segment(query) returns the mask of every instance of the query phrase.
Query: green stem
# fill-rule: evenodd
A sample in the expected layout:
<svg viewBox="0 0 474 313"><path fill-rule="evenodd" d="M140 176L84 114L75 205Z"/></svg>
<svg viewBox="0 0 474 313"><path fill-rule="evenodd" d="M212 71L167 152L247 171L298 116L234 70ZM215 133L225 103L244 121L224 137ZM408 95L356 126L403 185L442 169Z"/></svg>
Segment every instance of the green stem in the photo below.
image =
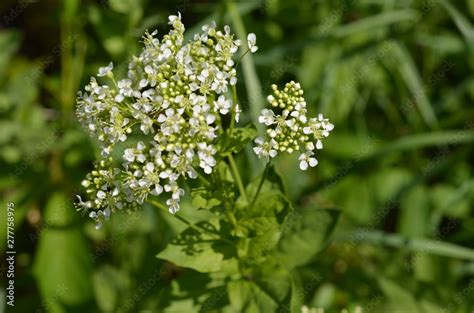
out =
<svg viewBox="0 0 474 313"><path fill-rule="evenodd" d="M251 209L255 203L257 199L262 187L269 169L270 161L266 163L266 165L260 181L256 192L254 196L250 205L249 209Z"/></svg>
<svg viewBox="0 0 474 313"><path fill-rule="evenodd" d="M232 108L230 125L229 129L229 133L231 136L235 125L236 108L237 102L237 97L236 86L234 85L231 86L232 94Z"/></svg>
<svg viewBox="0 0 474 313"><path fill-rule="evenodd" d="M212 185L211 184L202 174L197 171L196 172L197 176L200 181L205 185L208 186Z"/></svg>
<svg viewBox="0 0 474 313"><path fill-rule="evenodd" d="M232 212L231 210L226 210L226 216L230 222L234 227L237 225L237 220L235 216Z"/></svg>
<svg viewBox="0 0 474 313"><path fill-rule="evenodd" d="M232 155L230 155L229 154L228 159L231 169L232 173L236 182L240 193L246 203L248 203L248 198L240 175L234 159Z"/></svg>
<svg viewBox="0 0 474 313"><path fill-rule="evenodd" d="M250 49L247 49L239 58L235 65L236 69L237 68L240 62L245 55L249 52L250 52Z"/></svg>

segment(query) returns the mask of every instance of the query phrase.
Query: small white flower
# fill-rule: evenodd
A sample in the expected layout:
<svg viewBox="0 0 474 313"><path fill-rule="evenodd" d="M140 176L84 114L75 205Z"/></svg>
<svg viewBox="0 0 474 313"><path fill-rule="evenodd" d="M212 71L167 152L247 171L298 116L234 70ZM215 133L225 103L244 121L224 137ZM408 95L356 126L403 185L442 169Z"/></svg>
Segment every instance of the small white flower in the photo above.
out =
<svg viewBox="0 0 474 313"><path fill-rule="evenodd" d="M311 157L315 154L311 151L306 151L306 152L301 154L299 158L300 164L300 166L299 164L301 170L306 170L308 167L308 165L312 167L315 167L318 163L317 159L313 157Z"/></svg>
<svg viewBox="0 0 474 313"><path fill-rule="evenodd" d="M321 148L322 150L323 146L322 141L318 139L316 143L316 149L320 150Z"/></svg>
<svg viewBox="0 0 474 313"><path fill-rule="evenodd" d="M110 218L111 212L109 208L107 208L103 211L103 215L106 220L108 220Z"/></svg>
<svg viewBox="0 0 474 313"><path fill-rule="evenodd" d="M110 74L112 74L113 64L111 61L107 66L99 68L97 76L101 77L106 76Z"/></svg>
<svg viewBox="0 0 474 313"><path fill-rule="evenodd" d="M275 120L275 115L273 111L268 109L264 109L261 111L261 115L259 117L259 123L263 123L268 126L274 124Z"/></svg>
<svg viewBox="0 0 474 313"><path fill-rule="evenodd" d="M230 99L226 99L225 96L221 95L220 95L217 100L218 101L214 101L215 109L216 113L218 111L219 113L224 115L228 113L232 106L232 102Z"/></svg>
<svg viewBox="0 0 474 313"><path fill-rule="evenodd" d="M129 162L133 162L135 159L135 155L133 151L133 149L126 149L124 152L123 158Z"/></svg>
<svg viewBox="0 0 474 313"><path fill-rule="evenodd" d="M163 187L160 185L159 184L155 184L155 186L150 193L154 195L160 195L163 191Z"/></svg>
<svg viewBox="0 0 474 313"><path fill-rule="evenodd" d="M256 35L253 33L249 33L247 37L247 41L249 49L250 49L251 53L255 53L258 49L258 46L256 46Z"/></svg>
<svg viewBox="0 0 474 313"><path fill-rule="evenodd" d="M106 197L106 193L104 191L100 190L96 193L98 194L96 195L98 199L105 199Z"/></svg>

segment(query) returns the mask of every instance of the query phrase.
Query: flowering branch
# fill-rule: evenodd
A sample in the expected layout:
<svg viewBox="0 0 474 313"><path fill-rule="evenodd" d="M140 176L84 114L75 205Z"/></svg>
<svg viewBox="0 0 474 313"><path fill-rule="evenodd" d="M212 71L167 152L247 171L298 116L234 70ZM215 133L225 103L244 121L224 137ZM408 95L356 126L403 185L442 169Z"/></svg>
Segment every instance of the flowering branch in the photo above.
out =
<svg viewBox="0 0 474 313"><path fill-rule="evenodd" d="M255 139L254 152L268 162L280 153L299 152L300 167L303 171L318 164L313 151L322 148L322 139L328 136L334 126L320 114L317 118L307 118L306 104L301 86L294 82L287 83L282 91L273 85L273 94L266 99L272 108L262 110L258 121L266 127L264 136L255 138L253 128L235 128L240 116L236 85L237 79L235 56L242 44L231 32L229 26L225 26L223 31L217 29L215 22L202 26L202 32L194 35L193 41L184 42L184 27L179 14L168 17L172 29L161 40L155 37L158 31L143 36L144 48L140 54L132 58L128 68L127 78L117 80L114 75L112 63L100 68L96 77L92 77L84 92L78 94L77 116L87 131L99 140L102 157L82 183L86 190L87 198L84 202L80 196L77 205L78 209L88 212L90 217L96 221L98 229L114 212L136 210L149 199L149 195L166 196L165 205L159 204L173 214L180 210L180 200L185 195L185 182L198 178L204 187L210 190L221 187L204 176L212 174L222 159L227 158L230 171L243 202L252 210L257 200L269 167L268 163L254 197L249 201L245 186L233 155L241 150L248 141ZM222 203L224 207L233 207L235 200L231 189L227 189L215 200L205 204ZM254 53L258 50L255 34L251 33L247 37L247 49L241 56L249 52ZM226 213L232 224L236 225L236 218ZM111 84L100 84L103 78L110 80ZM230 121L223 118L230 113ZM117 153L122 155L116 160Z"/></svg>

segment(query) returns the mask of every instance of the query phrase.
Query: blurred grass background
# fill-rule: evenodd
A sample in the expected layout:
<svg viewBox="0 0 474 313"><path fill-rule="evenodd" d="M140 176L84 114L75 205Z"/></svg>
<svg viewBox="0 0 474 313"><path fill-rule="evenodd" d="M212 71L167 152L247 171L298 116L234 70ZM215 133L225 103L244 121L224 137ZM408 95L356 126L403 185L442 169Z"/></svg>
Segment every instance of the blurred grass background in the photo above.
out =
<svg viewBox="0 0 474 313"><path fill-rule="evenodd" d="M80 128L74 117L75 95L97 70L112 60L119 72L125 73L127 61L139 51L141 34L147 29L167 33L167 16L180 11L190 36L203 24L214 19L221 25L230 24L240 37L247 32L257 33L259 49L257 54L245 58L241 65L239 99L246 111L245 122L257 114L272 83L282 84L292 79L302 83L311 114L324 113L336 126L319 157L319 167L302 174L293 158L282 158L277 165L284 175L293 201L306 205L335 205L344 211L331 246L309 265L299 269L294 275L301 280L306 304L335 312L360 305L367 312L471 312L474 307L474 70L474 1L420 0L392 0L302 1L276 0L235 2L227 1L149 1L145 0L61 1L19 1L5 0L0 3L0 169L1 215L0 250L5 251L7 201L16 204L16 306L12 311L4 303L6 261L1 263L0 311L25 312L192 312L205 293L206 277L196 272L181 269L154 257L181 227L168 216L149 208L128 216L115 216L110 224L101 231L94 231L93 224L73 210L72 201L97 152L92 142ZM215 302L226 303L227 299L216 290ZM189 204L182 214L193 215ZM249 180L255 172L244 173Z"/></svg>

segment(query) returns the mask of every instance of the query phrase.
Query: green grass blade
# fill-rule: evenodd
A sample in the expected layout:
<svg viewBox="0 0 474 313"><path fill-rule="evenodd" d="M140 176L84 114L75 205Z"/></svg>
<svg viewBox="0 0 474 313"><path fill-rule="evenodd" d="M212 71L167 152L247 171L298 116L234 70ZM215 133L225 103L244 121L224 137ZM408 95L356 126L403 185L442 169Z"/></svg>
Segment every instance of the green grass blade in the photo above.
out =
<svg viewBox="0 0 474 313"><path fill-rule="evenodd" d="M353 34L361 32L371 32L375 29L393 24L414 20L416 19L416 11L408 9L404 10L391 11L366 18L338 27L332 30L328 35L331 37L341 38L353 35Z"/></svg>
<svg viewBox="0 0 474 313"><path fill-rule="evenodd" d="M405 249L414 252L418 252L432 254L447 257L460 259L474 261L474 250L464 247L446 242L423 238L410 238L395 234L389 234L379 231L374 231L358 230L354 232L340 237L338 240L344 241L348 240L351 242L364 242L382 245L390 247Z"/></svg>
<svg viewBox="0 0 474 313"><path fill-rule="evenodd" d="M426 95L426 90L415 64L412 58L406 48L400 44L394 43L392 46L392 51L399 61L398 65L402 76L405 81L407 86L412 93L419 111L423 119L427 125L433 128L437 125L438 121L433 109ZM410 111L406 114L413 114Z"/></svg>
<svg viewBox="0 0 474 313"><path fill-rule="evenodd" d="M448 1L442 0L440 2L442 6L446 9L448 13L452 18L462 34L465 38L471 48L474 47L474 30L470 22L451 4Z"/></svg>
<svg viewBox="0 0 474 313"><path fill-rule="evenodd" d="M417 149L425 147L443 145L456 145L474 141L474 131L470 130L442 131L418 134L399 139L388 144L382 148L366 155L365 159L378 157L389 153L414 149Z"/></svg>

